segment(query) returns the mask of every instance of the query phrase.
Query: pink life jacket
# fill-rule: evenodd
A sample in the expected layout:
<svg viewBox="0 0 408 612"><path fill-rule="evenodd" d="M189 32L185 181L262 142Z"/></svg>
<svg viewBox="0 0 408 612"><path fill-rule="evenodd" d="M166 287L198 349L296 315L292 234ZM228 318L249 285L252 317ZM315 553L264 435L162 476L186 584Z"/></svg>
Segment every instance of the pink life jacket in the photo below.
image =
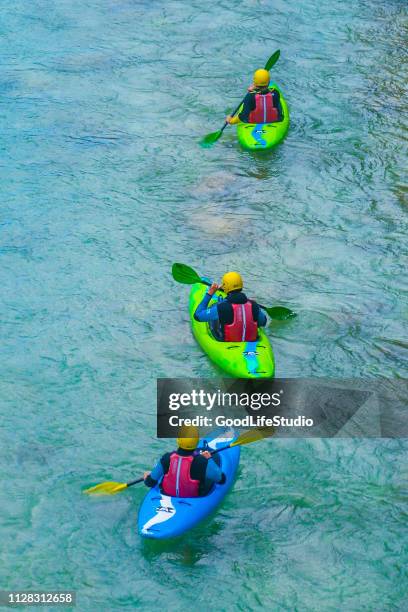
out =
<svg viewBox="0 0 408 612"><path fill-rule="evenodd" d="M251 123L269 123L278 121L278 109L274 106L272 93L268 92L267 94L255 94L255 100L256 106L254 110L250 112L248 122Z"/></svg>
<svg viewBox="0 0 408 612"><path fill-rule="evenodd" d="M254 341L257 339L258 331L258 323L253 319L252 308L252 303L249 301L244 304L231 304L233 310L234 318L232 324L224 325L224 341L232 342L247 341Z"/></svg>
<svg viewBox="0 0 408 612"><path fill-rule="evenodd" d="M195 455L184 456L178 455L177 452L173 452L170 457L170 462L169 469L162 482L162 486L163 492L167 495L179 497L198 497L200 480L193 480L190 475L191 465Z"/></svg>

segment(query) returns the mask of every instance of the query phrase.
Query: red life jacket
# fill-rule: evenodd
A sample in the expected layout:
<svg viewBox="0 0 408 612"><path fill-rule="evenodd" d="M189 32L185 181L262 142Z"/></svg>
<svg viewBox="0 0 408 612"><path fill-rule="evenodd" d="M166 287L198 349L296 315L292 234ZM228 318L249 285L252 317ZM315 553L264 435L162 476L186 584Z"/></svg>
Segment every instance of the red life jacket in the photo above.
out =
<svg viewBox="0 0 408 612"><path fill-rule="evenodd" d="M255 94L255 101L256 105L255 110L250 112L248 122L251 123L270 123L278 121L278 109L274 106L272 93L268 92L267 94Z"/></svg>
<svg viewBox="0 0 408 612"><path fill-rule="evenodd" d="M194 455L184 456L179 455L175 452L173 452L170 457L170 462L169 469L162 482L162 486L163 492L167 495L179 497L198 497L200 480L193 480L190 475L191 464L194 458Z"/></svg>
<svg viewBox="0 0 408 612"><path fill-rule="evenodd" d="M254 341L257 339L258 331L258 323L253 319L252 308L252 303L249 301L244 304L231 304L233 310L234 318L232 324L224 325L224 341L232 342L247 341Z"/></svg>

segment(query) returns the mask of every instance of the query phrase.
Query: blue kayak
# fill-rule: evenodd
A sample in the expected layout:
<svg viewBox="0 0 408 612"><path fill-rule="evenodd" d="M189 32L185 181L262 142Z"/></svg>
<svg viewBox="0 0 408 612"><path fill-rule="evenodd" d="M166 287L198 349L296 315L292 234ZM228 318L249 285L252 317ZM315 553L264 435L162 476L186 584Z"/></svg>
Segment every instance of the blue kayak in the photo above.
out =
<svg viewBox="0 0 408 612"><path fill-rule="evenodd" d="M141 536L154 539L165 539L181 535L196 525L214 511L232 487L239 462L240 452L240 446L236 446L220 453L221 465L222 470L226 477L226 482L222 484L215 484L206 496L193 498L183 498L167 496L160 491L159 485L151 489L145 497L139 510L138 523L138 530ZM201 441L200 448L208 445L210 451L230 444L236 437L233 432L218 432L209 435Z"/></svg>

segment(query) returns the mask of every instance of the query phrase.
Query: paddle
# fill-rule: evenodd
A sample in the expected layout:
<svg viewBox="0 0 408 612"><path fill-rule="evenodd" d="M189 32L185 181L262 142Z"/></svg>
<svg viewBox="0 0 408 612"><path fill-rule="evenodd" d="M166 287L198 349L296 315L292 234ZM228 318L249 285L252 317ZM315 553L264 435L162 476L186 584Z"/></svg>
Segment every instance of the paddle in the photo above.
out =
<svg viewBox="0 0 408 612"><path fill-rule="evenodd" d="M261 428L248 431L242 434L234 441L228 445L212 451L210 451L212 455L228 449L235 446L248 444L272 436L274 432L274 428ZM88 494L109 495L113 495L136 484L143 482L144 478L143 477L128 483L122 483L111 481L106 481L83 491Z"/></svg>
<svg viewBox="0 0 408 612"><path fill-rule="evenodd" d="M144 481L143 477L127 483L122 483L111 481L106 481L88 489L84 490L84 493L93 494L108 494L113 495L127 488Z"/></svg>
<svg viewBox="0 0 408 612"><path fill-rule="evenodd" d="M190 284L201 283L211 287L211 282L202 279L194 269L185 264L179 263L174 263L172 267L172 274L175 281L184 284ZM267 307L260 304L259 305L262 309L266 311L270 318L276 320L286 320L297 316L295 312L283 306Z"/></svg>
<svg viewBox="0 0 408 612"><path fill-rule="evenodd" d="M227 125L228 125L228 122L225 122L221 129L215 132L208 134L200 141L200 145L205 148L210 147L218 141ZM273 54L268 60L265 65L265 70L270 70L275 64L278 60L280 55L280 50L276 50ZM244 101L244 98L239 104L231 115L231 117L235 116L239 110Z"/></svg>

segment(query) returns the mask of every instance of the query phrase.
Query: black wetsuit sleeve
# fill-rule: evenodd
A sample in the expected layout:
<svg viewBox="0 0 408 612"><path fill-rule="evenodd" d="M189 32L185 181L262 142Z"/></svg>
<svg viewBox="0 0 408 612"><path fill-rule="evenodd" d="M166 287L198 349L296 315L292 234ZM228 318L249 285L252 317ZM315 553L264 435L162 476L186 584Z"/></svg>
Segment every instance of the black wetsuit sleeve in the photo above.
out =
<svg viewBox="0 0 408 612"><path fill-rule="evenodd" d="M253 319L256 321L258 321L259 313L259 306L256 302L252 302L252 311Z"/></svg>
<svg viewBox="0 0 408 612"><path fill-rule="evenodd" d="M264 312L256 302L252 302L252 314L254 319L258 324L258 326L263 327L266 325L267 321L266 315Z"/></svg>
<svg viewBox="0 0 408 612"><path fill-rule="evenodd" d="M255 94L248 92L245 97L243 103L243 110L238 114L239 118L242 122L247 123L249 122L249 116L251 112L255 109L256 103L255 98Z"/></svg>
<svg viewBox="0 0 408 612"><path fill-rule="evenodd" d="M274 89L272 92L273 100L274 107L278 109L278 119L279 121L283 120L283 112L280 99L280 92Z"/></svg>
<svg viewBox="0 0 408 612"><path fill-rule="evenodd" d="M208 461L205 457L199 455L195 457L193 462L192 462L190 474L192 479L199 481L199 496L204 495L208 493L207 485L208 485L206 476ZM222 473L221 478L218 484L223 484L227 481L224 473ZM212 483L210 480L210 487Z"/></svg>
<svg viewBox="0 0 408 612"><path fill-rule="evenodd" d="M219 321L222 326L232 324L234 317L234 312L232 306L228 302L224 301L217 304L218 313L218 317Z"/></svg>
<svg viewBox="0 0 408 612"><path fill-rule="evenodd" d="M190 475L193 480L199 480L202 485L205 481L206 470L207 464L207 459L201 455L197 455L194 459L191 466Z"/></svg>

